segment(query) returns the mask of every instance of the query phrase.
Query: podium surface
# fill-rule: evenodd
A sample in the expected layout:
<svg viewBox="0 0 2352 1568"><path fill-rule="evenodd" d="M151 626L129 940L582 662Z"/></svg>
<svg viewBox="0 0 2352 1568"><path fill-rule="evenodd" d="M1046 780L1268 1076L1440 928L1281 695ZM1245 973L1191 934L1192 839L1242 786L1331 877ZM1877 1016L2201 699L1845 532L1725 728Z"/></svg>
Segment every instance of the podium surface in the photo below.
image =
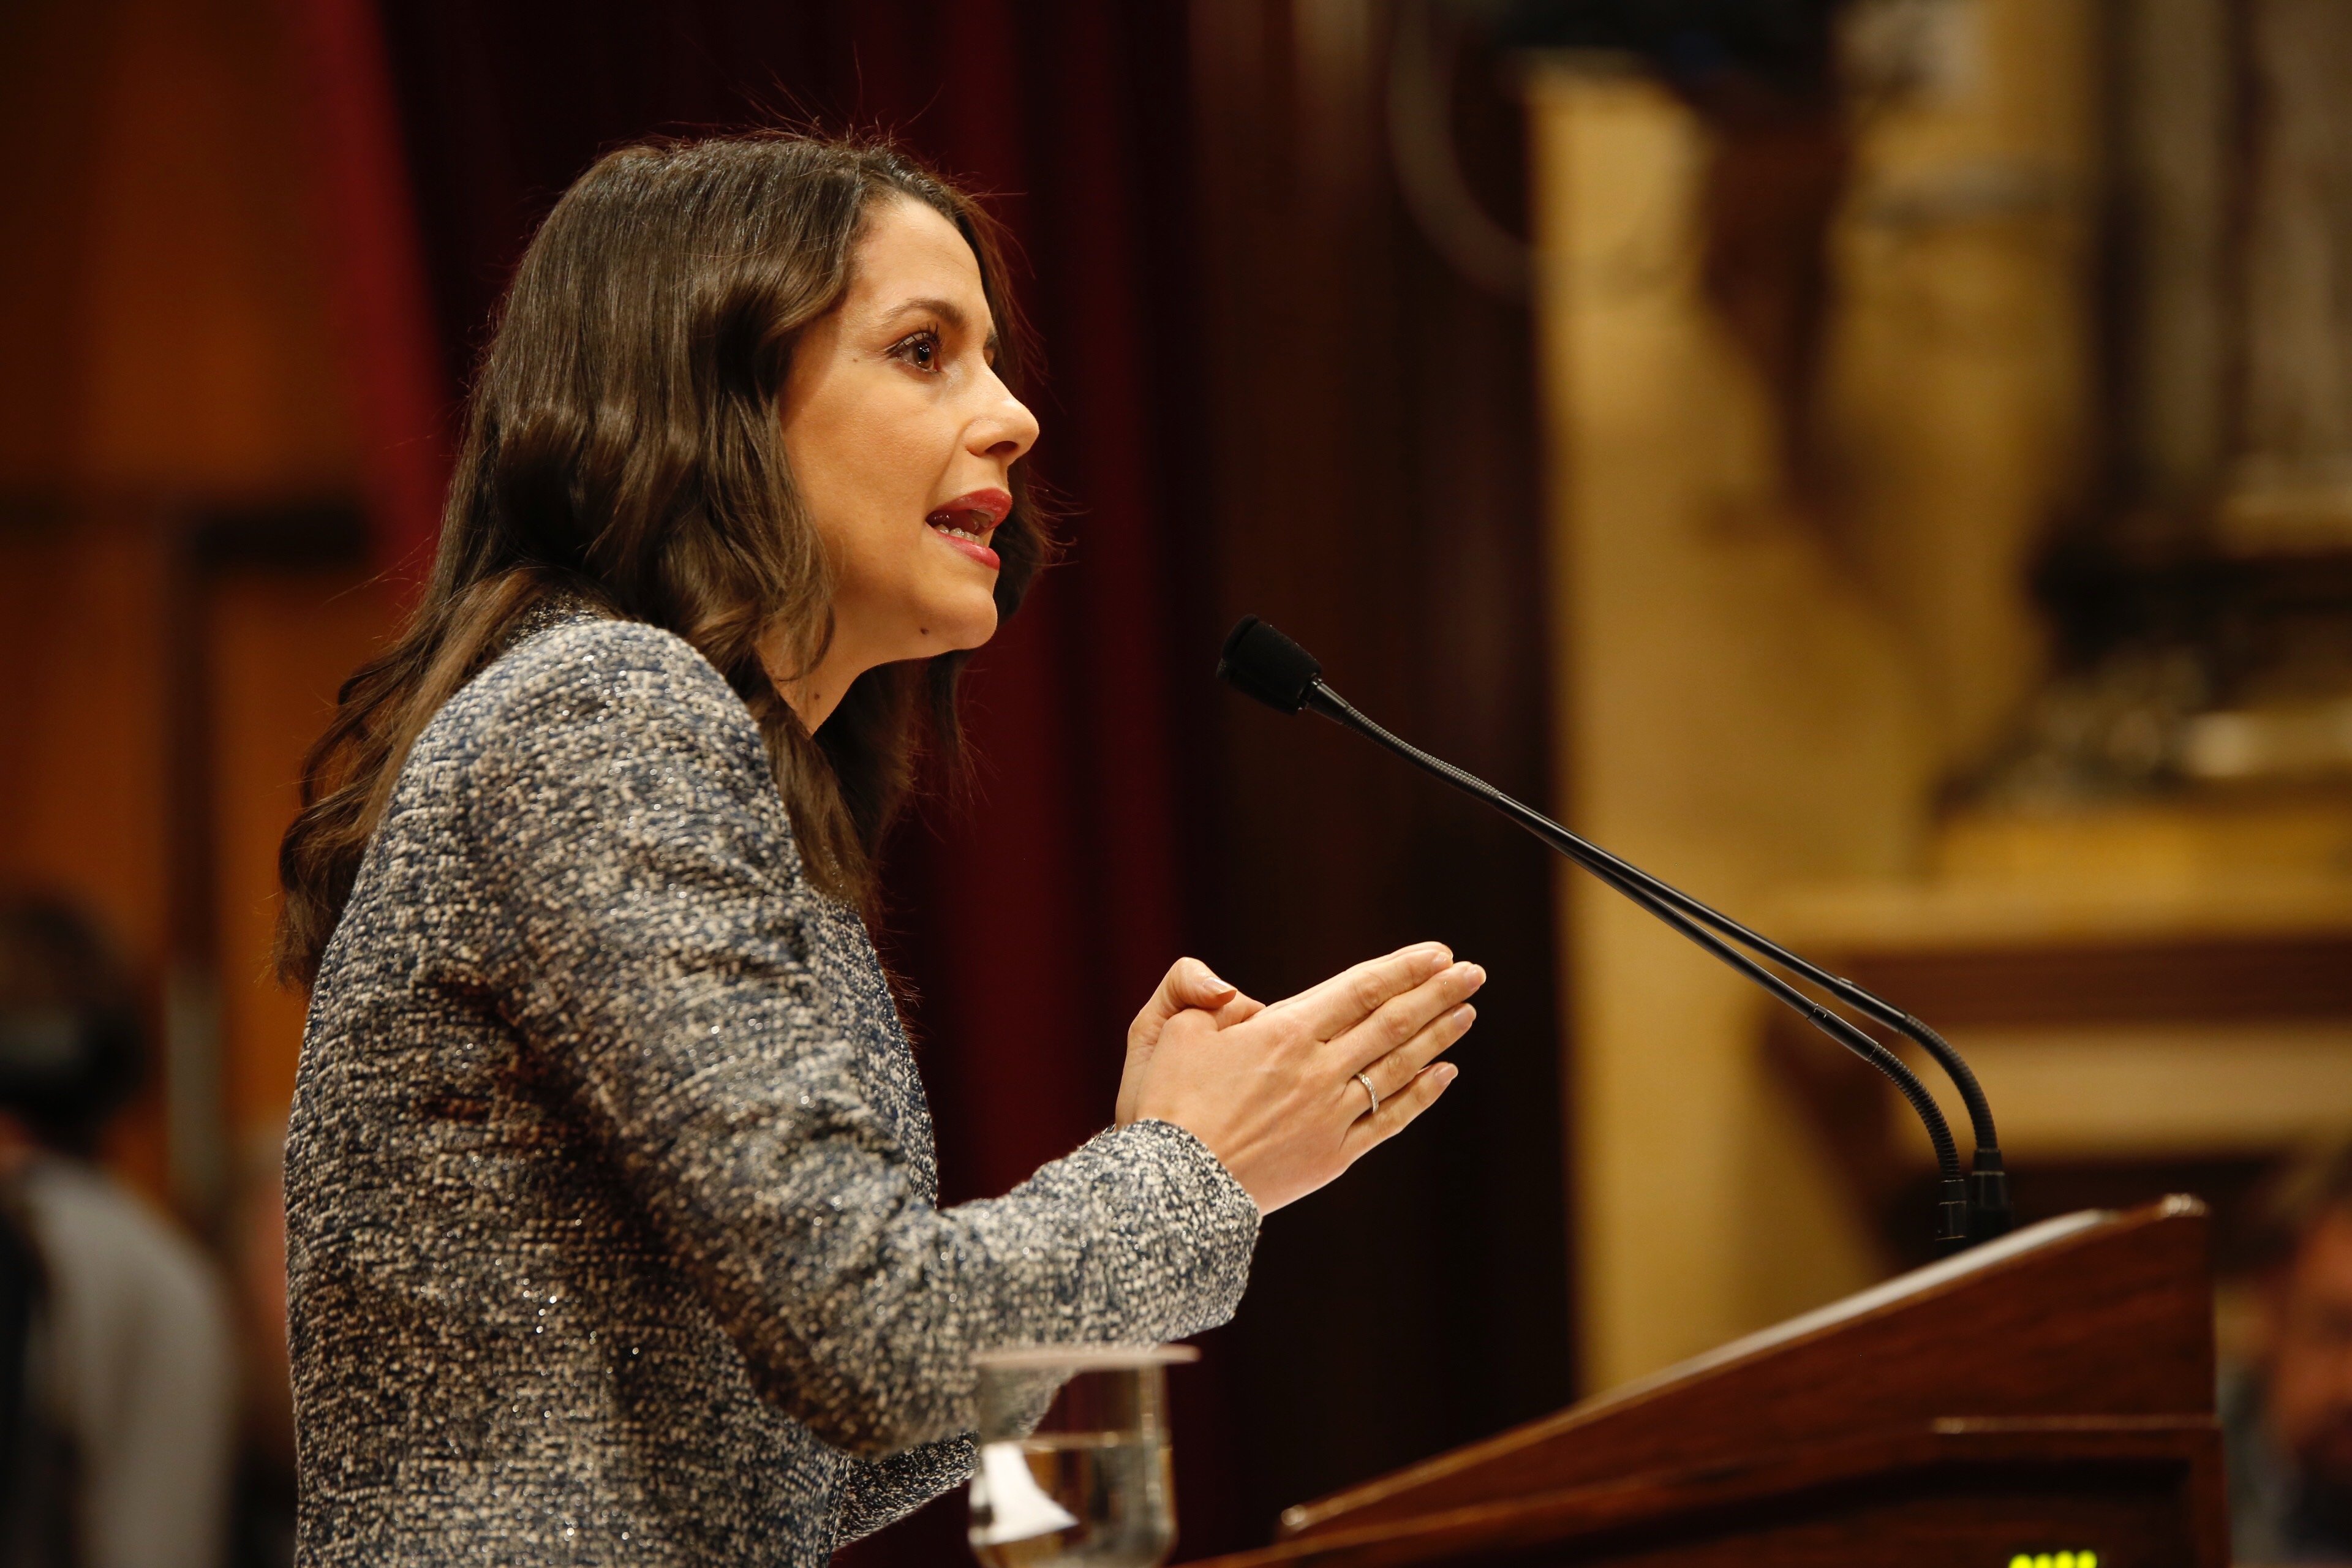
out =
<svg viewBox="0 0 2352 1568"><path fill-rule="evenodd" d="M2221 1568L2229 1562L2221 1437L2217 1425L2205 1208L2193 1198L2172 1198L2139 1211L2064 1215L1902 1277L1528 1425L1286 1511L1275 1546L1215 1561L1216 1568L1379 1568L1412 1564L1831 1565L2009 1568L2021 1556L2034 1568Z"/></svg>

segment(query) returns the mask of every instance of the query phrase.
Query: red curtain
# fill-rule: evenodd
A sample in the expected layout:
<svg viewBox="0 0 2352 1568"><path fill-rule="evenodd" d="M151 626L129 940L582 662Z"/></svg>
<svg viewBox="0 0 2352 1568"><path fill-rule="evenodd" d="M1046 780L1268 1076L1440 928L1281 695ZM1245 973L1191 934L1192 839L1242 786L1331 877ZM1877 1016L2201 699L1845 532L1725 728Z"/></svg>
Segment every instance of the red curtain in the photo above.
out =
<svg viewBox="0 0 2352 1568"><path fill-rule="evenodd" d="M286 0L284 13L303 89L301 106L310 140L310 207L315 227L333 261L329 273L332 318L360 432L362 473L380 562L401 580L418 581L429 568L451 455L448 443L450 391L425 279L419 229L401 141L393 82L373 0Z"/></svg>

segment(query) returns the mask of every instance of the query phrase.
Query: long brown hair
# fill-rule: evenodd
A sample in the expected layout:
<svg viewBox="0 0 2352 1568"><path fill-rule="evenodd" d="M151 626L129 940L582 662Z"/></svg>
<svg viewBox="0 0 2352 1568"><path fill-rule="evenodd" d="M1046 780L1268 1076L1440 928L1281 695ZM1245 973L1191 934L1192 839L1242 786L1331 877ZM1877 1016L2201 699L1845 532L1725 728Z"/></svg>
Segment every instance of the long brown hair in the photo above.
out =
<svg viewBox="0 0 2352 1568"><path fill-rule="evenodd" d="M961 653L867 671L813 737L776 691L757 647L780 628L814 658L831 633L829 570L785 462L777 404L798 333L843 298L866 213L896 195L926 203L955 225L972 247L999 335L999 374L1019 393L1025 333L1007 293L997 226L967 195L887 144L772 133L625 147L604 155L560 199L522 256L476 380L432 578L402 632L341 687L337 713L304 762L301 810L281 842L277 970L289 984L310 984L412 743L441 705L501 650L533 607L560 595L680 634L728 679L758 721L811 877L828 894L871 908L877 843L908 794L920 742L953 759ZM992 541L1003 562L995 594L1001 616L1013 612L1050 546L1024 472L1013 470L1014 507Z"/></svg>

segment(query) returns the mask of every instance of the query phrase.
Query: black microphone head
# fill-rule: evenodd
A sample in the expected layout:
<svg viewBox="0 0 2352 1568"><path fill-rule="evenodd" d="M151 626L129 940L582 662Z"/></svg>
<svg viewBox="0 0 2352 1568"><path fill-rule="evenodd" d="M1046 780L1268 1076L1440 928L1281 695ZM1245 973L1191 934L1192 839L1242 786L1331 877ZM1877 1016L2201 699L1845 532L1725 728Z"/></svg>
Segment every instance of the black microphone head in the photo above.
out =
<svg viewBox="0 0 2352 1568"><path fill-rule="evenodd" d="M1300 712L1320 672L1319 663L1303 647L1258 617L1248 615L1236 624L1223 644L1215 675L1245 694L1286 715Z"/></svg>

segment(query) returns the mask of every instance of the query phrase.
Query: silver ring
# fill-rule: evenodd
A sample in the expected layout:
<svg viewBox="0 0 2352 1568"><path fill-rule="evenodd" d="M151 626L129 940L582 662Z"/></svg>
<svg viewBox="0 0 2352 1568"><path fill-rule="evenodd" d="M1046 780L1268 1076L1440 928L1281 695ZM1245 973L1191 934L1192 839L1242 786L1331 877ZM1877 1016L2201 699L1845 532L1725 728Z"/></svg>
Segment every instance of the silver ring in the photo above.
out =
<svg viewBox="0 0 2352 1568"><path fill-rule="evenodd" d="M1360 1071L1353 1075L1354 1080L1362 1086L1370 1099L1370 1104L1367 1115L1376 1115L1380 1108L1381 1098L1366 1072Z"/></svg>

